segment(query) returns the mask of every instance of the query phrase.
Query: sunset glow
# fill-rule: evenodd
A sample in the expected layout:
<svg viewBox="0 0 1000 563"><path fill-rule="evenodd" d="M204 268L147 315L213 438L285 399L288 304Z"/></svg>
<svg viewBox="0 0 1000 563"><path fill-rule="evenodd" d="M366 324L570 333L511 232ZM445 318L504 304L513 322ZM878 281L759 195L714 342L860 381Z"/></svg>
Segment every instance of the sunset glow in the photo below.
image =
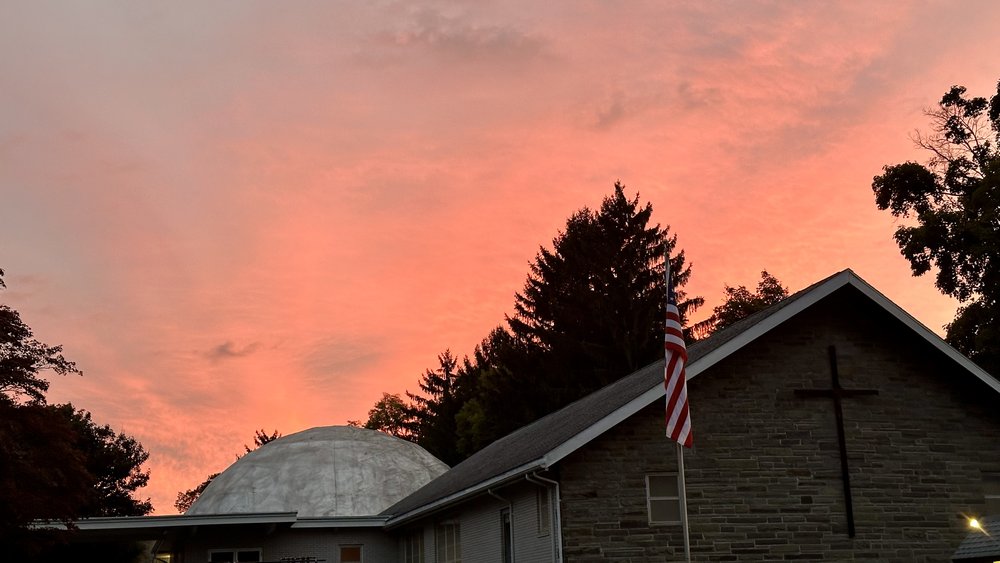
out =
<svg viewBox="0 0 1000 563"><path fill-rule="evenodd" d="M893 241L894 219L875 207L870 182L885 164L926 159L909 137L927 123L923 114L953 83L967 86L971 95L991 96L1000 77L1000 3L951 3L635 2L382 2L54 3L14 1L0 23L0 265L7 273L0 300L18 310L42 341L61 345L86 375L53 378L49 402L70 402L139 439L150 453L151 485L145 490L160 514L174 513L173 498L231 463L259 428L289 432L361 418L383 392L416 391L418 378L445 348L464 356L509 313L539 245L548 245L572 211L598 205L617 179L654 206L654 221L670 227L694 268L687 293L707 298L698 320L720 302L724 284L754 286L765 268L794 291L848 266L930 328L942 334L958 304L935 291L931 277L914 278Z"/></svg>

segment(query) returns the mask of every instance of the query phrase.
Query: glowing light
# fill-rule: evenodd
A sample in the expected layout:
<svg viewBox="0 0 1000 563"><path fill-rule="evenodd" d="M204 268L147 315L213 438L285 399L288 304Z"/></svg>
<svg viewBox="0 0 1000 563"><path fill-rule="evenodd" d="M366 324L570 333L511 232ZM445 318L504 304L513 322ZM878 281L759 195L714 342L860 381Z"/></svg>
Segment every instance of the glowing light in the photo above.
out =
<svg viewBox="0 0 1000 563"><path fill-rule="evenodd" d="M974 529L981 530L982 530L982 527L980 522L975 518L970 518L969 521L969 527Z"/></svg>

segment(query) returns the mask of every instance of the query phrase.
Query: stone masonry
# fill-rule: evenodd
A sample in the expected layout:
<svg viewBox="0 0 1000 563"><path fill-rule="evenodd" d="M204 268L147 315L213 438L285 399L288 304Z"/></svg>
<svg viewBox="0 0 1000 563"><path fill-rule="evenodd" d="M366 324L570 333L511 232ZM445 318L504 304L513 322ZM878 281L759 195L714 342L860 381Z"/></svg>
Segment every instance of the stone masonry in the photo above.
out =
<svg viewBox="0 0 1000 563"><path fill-rule="evenodd" d="M946 562L967 533L965 516L983 513L983 472L1000 472L1000 395L942 355L854 289L845 287L688 382L695 446L685 454L692 560L697 561L796 561ZM682 526L648 524L645 483L646 474L676 471L675 446L664 437L664 406L659 400L563 460L559 467L562 495L563 538L566 562L612 561L623 562L684 561ZM794 389L830 388L831 378L827 348L835 345L842 387L878 389L879 395L845 398L843 410L857 537L848 536L833 399L798 397Z"/></svg>

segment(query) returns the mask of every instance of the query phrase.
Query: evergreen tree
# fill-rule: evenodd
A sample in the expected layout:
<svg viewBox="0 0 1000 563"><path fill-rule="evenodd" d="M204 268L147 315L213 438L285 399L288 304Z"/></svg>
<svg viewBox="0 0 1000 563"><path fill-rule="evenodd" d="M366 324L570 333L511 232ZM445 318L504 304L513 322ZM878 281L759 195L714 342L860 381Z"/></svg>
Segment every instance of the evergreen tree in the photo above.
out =
<svg viewBox="0 0 1000 563"><path fill-rule="evenodd" d="M683 288L692 273L683 253L676 248L677 240L666 228L650 224L652 205L641 205L638 194L629 200L620 182L615 184L613 194L604 199L598 212L583 208L568 218L565 229L553 241L551 249L542 247L531 266L523 291L515 295L515 315L507 318L507 329L497 328L479 347L464 376L474 393L458 413L461 453L467 455L507 433L565 405L661 357L665 311L664 252L669 253L682 318L702 304L702 298L686 298Z"/></svg>
<svg viewBox="0 0 1000 563"><path fill-rule="evenodd" d="M438 356L439 366L436 370L426 370L419 383L422 394L406 393L412 403L410 410L413 425L412 429L416 443L447 464L454 465L463 457L457 452L457 425L456 418L464 398L460 396L460 384L457 359L447 350Z"/></svg>

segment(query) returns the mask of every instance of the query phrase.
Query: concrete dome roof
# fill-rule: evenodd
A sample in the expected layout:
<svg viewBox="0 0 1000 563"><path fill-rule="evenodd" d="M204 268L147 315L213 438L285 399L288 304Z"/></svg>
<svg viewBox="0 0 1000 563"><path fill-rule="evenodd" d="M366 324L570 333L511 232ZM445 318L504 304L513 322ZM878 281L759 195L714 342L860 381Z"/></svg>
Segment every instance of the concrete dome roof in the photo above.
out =
<svg viewBox="0 0 1000 563"><path fill-rule="evenodd" d="M192 515L277 512L297 512L299 517L340 517L376 515L447 470L447 466L418 445L377 431L345 426L331 426L310 429L279 438L245 455L215 478L185 514Z"/></svg>

